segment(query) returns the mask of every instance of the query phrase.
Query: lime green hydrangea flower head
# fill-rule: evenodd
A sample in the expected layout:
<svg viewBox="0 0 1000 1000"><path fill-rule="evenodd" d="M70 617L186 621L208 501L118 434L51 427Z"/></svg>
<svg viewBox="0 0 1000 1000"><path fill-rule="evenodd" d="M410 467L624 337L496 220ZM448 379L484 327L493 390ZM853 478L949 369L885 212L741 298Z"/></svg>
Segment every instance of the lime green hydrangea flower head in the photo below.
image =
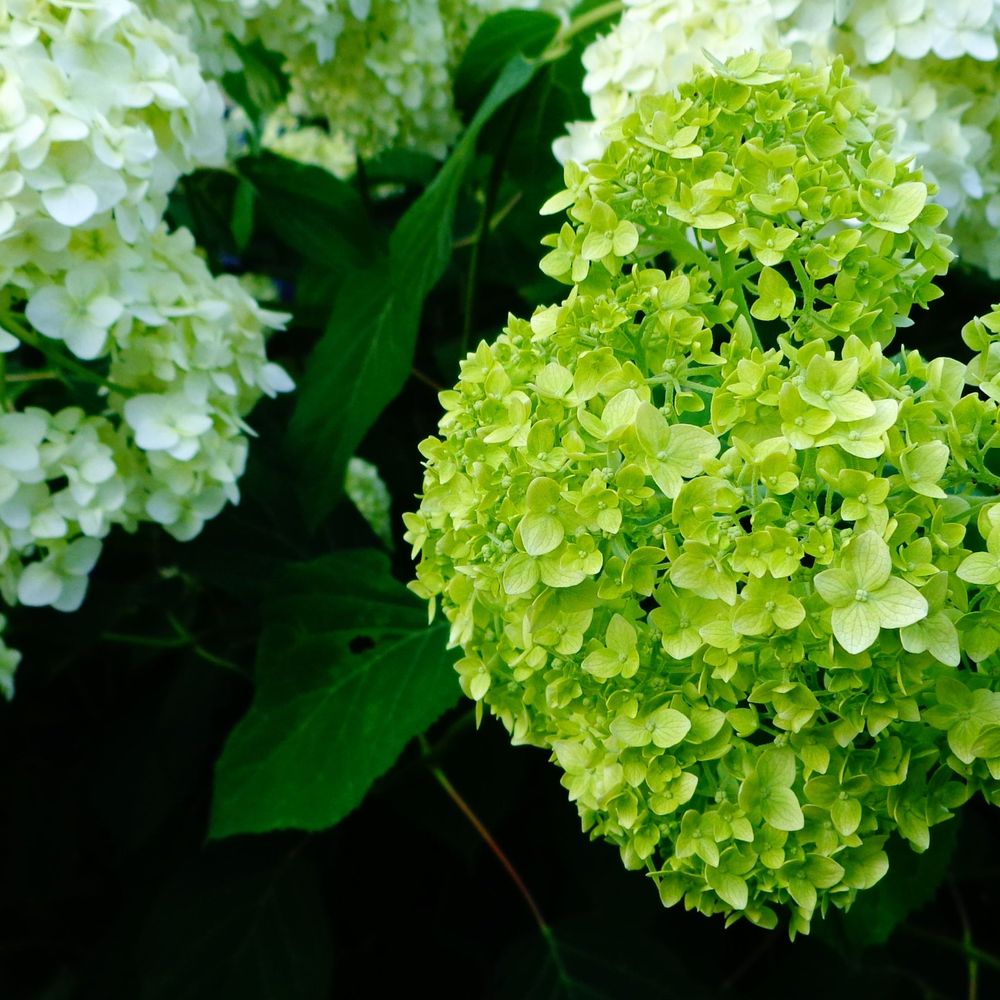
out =
<svg viewBox="0 0 1000 1000"><path fill-rule="evenodd" d="M897 835L923 851L932 828L978 790L1000 802L1000 695L995 678L1000 637L1000 497L984 455L999 442L1000 310L966 327L972 364L885 350L913 307L931 301L950 254L920 172L893 157L892 141L839 62L820 68L789 67L787 54L740 57L662 97L645 99L618 127L602 159L567 171L567 187L545 209L570 211L542 266L572 286L562 302L516 320L465 359L457 387L444 393L440 435L421 444L426 470L420 508L405 519L419 565L413 590L441 606L464 653L457 666L464 691L501 720L515 742L548 748L588 831L617 845L627 866L648 872L665 902L772 927L786 910L793 935L831 906L844 908L887 872L886 840Z"/></svg>
<svg viewBox="0 0 1000 1000"><path fill-rule="evenodd" d="M625 0L621 19L588 46L581 58L586 72L582 88L589 97L593 120L568 123L568 134L555 142L554 151L561 162L585 162L600 155L606 144L604 129L629 111L641 96L669 91L687 79L694 67L706 64L706 52L721 59L751 50L792 47L798 60L816 62L836 53L845 56L856 81L867 87L882 119L894 125L898 150L917 157L938 188L934 199L949 211L946 225L962 260L1000 278L1000 105L997 86L1000 21L999 0L953 0L947 4L919 0Z"/></svg>

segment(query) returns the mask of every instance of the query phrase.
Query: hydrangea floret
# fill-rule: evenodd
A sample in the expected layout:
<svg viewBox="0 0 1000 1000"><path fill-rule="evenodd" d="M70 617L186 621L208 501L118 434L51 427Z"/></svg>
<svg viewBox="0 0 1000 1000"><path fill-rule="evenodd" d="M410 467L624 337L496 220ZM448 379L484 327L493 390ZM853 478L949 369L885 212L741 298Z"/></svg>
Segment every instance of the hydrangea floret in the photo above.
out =
<svg viewBox="0 0 1000 1000"><path fill-rule="evenodd" d="M748 50L790 46L803 62L826 58L832 53L843 54L858 81L867 85L883 119L895 125L899 152L916 154L938 189L934 198L950 211L946 225L963 260L1000 276L1000 98L997 89L1000 1L984 0L943 4L919 0L630 0L625 0L623 15L610 31L595 40L584 53L584 88L590 99L593 121L571 123L555 147L559 160L583 162L599 156L607 143L603 130L629 111L640 96L668 91L687 79L693 67L707 64L707 53L720 60Z"/></svg>
<svg viewBox="0 0 1000 1000"><path fill-rule="evenodd" d="M261 309L233 276L213 277L186 230L171 232L163 220L168 196L179 176L201 165L218 165L224 157L223 96L202 76L197 58L184 39L125 0L97 0L84 4L55 0L7 0L0 11L0 275L0 594L5 602L72 610L79 606L103 539L115 524L132 530L141 522L157 522L178 539L191 539L227 502L236 501L247 450L245 415L260 396L291 388L288 376L265 356L264 333L284 318ZM4 646L0 652L0 688L9 695L15 657Z"/></svg>
<svg viewBox="0 0 1000 1000"><path fill-rule="evenodd" d="M605 154L587 166L567 165L566 186L542 210L569 216L549 239L542 270L571 286L564 300L519 320L464 359L456 388L443 392L440 434L421 443L426 472L419 510L405 517L418 567L414 590L445 611L465 693L500 719L515 742L549 749L587 831L618 846L625 864L655 880L663 901L772 928L785 910L793 936L832 906L844 908L887 872L886 840L897 835L922 852L932 829L977 792L1000 804L1000 628L1000 481L984 458L999 444L1000 309L966 326L971 365L893 346L914 308L928 305L952 256L930 183L893 148L893 135L838 59L820 67L791 66L788 52L736 57L662 96L646 96L612 130Z"/></svg>

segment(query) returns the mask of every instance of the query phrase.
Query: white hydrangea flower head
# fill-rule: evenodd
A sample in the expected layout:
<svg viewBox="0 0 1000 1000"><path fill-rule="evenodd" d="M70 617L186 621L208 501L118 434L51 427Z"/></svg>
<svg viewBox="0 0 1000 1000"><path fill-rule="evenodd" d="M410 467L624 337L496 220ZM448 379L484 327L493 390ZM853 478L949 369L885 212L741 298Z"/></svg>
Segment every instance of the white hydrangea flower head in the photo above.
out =
<svg viewBox="0 0 1000 1000"><path fill-rule="evenodd" d="M608 124L624 116L638 95L667 92L692 76L694 70L707 64L706 51L720 61L752 49L762 50L778 45L778 26L769 0L625 0L624 13L611 30L598 38L583 52L584 90L590 99L594 123L571 123L568 135L556 141L554 151L560 162L585 162L599 156L606 144L601 134Z"/></svg>
<svg viewBox="0 0 1000 1000"><path fill-rule="evenodd" d="M263 336L285 318L260 308L235 277L213 277L188 231L169 232L163 218L169 193L181 175L198 167L222 164L225 156L224 101L216 84L206 80L187 40L125 0L9 0L0 7L0 350L0 594L6 602L71 611L80 606L104 537L117 525L132 530L142 521L157 522L178 539L192 538L228 502L235 502L247 452L246 414L259 397L291 389L289 376L266 358ZM32 406L38 395L50 402L55 378L98 386L93 413L78 406ZM10 695L17 654L0 644L0 692Z"/></svg>
<svg viewBox="0 0 1000 1000"><path fill-rule="evenodd" d="M602 132L642 95L673 90L711 55L720 60L751 48L790 47L801 61L817 61L838 53L846 56L857 79L866 82L885 120L895 127L902 153L919 155L928 174L939 186L937 200L949 210L948 228L962 259L1000 277L1000 93L997 86L1000 30L1000 0L959 0L946 4L918 0L652 0L626 0L623 15L610 31L594 41L584 53L585 89L590 98L593 121L568 123L567 134L553 145L559 162L587 162L598 157L607 144Z"/></svg>
<svg viewBox="0 0 1000 1000"><path fill-rule="evenodd" d="M368 158L392 144L443 156L461 127L452 101L451 77L471 36L488 15L511 8L547 10L562 16L574 6L574 0L208 0L176 4L175 0L140 0L145 8L190 36L207 72L216 76L241 68L239 47L257 42L280 55L291 85L287 104L279 113L279 123L267 131L265 141L282 154L320 164L342 176L351 170L357 153ZM324 122L323 130L305 124L305 134L299 139L289 122ZM320 132L330 136L329 145L321 141Z"/></svg>

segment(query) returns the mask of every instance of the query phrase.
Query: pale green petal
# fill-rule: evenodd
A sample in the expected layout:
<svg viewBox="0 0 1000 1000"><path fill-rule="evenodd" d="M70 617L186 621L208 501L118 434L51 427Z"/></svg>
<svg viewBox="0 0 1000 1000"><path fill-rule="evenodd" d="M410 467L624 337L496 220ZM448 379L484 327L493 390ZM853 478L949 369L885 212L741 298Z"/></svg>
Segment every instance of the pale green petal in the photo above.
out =
<svg viewBox="0 0 1000 1000"><path fill-rule="evenodd" d="M762 801L762 811L764 818L769 824L777 829L787 831L794 831L802 829L804 825L804 817L798 800L791 788L770 788Z"/></svg>
<svg viewBox="0 0 1000 1000"><path fill-rule="evenodd" d="M971 554L961 563L956 572L959 578L967 582L979 585L994 585L1000 583L1000 558L989 552L977 552Z"/></svg>
<svg viewBox="0 0 1000 1000"><path fill-rule="evenodd" d="M835 638L848 653L859 653L869 648L877 639L880 629L880 619L871 602L859 602L855 601L843 607L835 608L832 613L832 625Z"/></svg>
<svg viewBox="0 0 1000 1000"><path fill-rule="evenodd" d="M856 578L858 587L871 592L882 586L890 576L892 568L891 555L889 548L885 541L873 531L867 531L852 539L847 551L849 568Z"/></svg>
<svg viewBox="0 0 1000 1000"><path fill-rule="evenodd" d="M856 582L852 576L843 569L828 569L817 574L812 580L816 590L827 603L834 607L843 607L853 602L858 588Z"/></svg>
<svg viewBox="0 0 1000 1000"><path fill-rule="evenodd" d="M564 527L558 518L550 514L527 514L521 521L519 527L522 542L527 553L533 556L543 555L557 548L563 540L565 533Z"/></svg>
<svg viewBox="0 0 1000 1000"><path fill-rule="evenodd" d="M657 747L666 748L679 744L685 737L691 728L691 722L689 718L680 712L665 706L658 709L648 718L648 722L652 724L652 740Z"/></svg>
<svg viewBox="0 0 1000 1000"><path fill-rule="evenodd" d="M888 579L885 584L870 595L869 604L876 608L881 628L899 628L915 623L927 616L929 608L926 600L913 586L898 578Z"/></svg>

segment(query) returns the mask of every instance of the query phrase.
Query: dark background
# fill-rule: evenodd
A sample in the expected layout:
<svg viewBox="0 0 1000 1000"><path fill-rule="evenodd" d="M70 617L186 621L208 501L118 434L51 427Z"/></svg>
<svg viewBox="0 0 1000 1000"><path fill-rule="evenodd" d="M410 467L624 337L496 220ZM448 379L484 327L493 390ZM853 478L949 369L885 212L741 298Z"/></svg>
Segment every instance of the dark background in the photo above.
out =
<svg viewBox="0 0 1000 1000"><path fill-rule="evenodd" d="M0 706L0 999L5 1000L304 1000L381 995L504 998L808 997L813 998L987 998L1000 996L1000 811L976 800L932 833L932 848L922 857L893 844L890 874L845 916L815 921L812 936L790 943L786 935L663 907L643 874L624 871L615 848L588 840L544 752L511 746L498 724L487 718L478 732L464 701L432 726L424 747L413 741L360 807L334 829L207 840L214 762L253 694L253 667L262 614L281 565L379 543L350 504L342 502L314 529L308 529L301 498L314 470L297 466L282 444L295 399L261 403L241 505L228 509L193 543L180 546L152 528L110 538L80 613L13 609L8 640L24 654L15 701ZM417 441L434 430L440 412L434 387L454 383L461 350L561 292L538 272L539 238L554 227L536 208L561 186L560 170L545 152L566 121L584 117L578 56L586 35L488 123L457 204L451 264L424 305L412 376L365 437L358 451L377 464L394 497L394 573L403 582L413 575L399 521L421 484ZM191 226L216 270L263 272L277 278L278 305L294 312L294 323L271 342L271 353L300 379L335 298L351 279L350 241L338 242L337 222L308 201L310 175L270 188L285 168L250 158L233 173L201 173L180 186L173 220ZM424 157L392 154L364 167L352 186L364 203L366 235L374 254L438 168ZM963 356L960 327L1000 295L982 276L955 271L942 284L947 294L906 334L906 344L932 354ZM545 919L545 934L514 880L438 779L442 773L500 846ZM480 72L458 88L468 118L488 81ZM502 218L473 254L483 215Z"/></svg>

